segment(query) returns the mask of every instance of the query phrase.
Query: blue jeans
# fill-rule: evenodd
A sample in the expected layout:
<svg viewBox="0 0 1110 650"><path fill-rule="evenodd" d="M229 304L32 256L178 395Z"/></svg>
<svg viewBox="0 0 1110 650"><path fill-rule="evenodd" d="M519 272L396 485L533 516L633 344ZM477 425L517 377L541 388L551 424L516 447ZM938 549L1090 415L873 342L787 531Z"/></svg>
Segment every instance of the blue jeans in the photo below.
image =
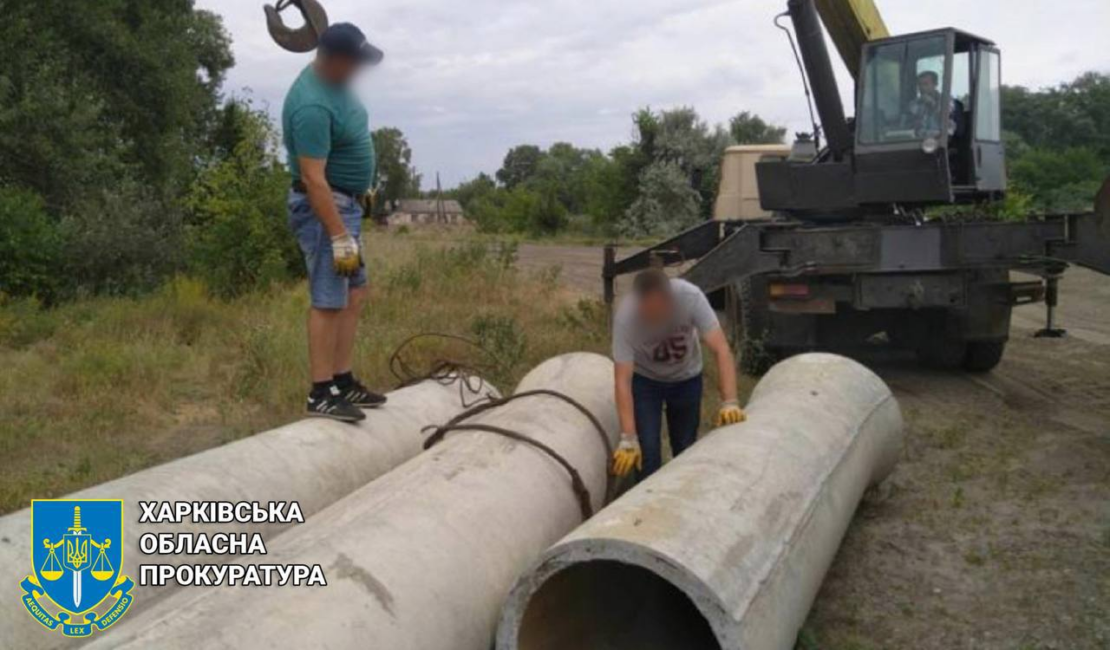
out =
<svg viewBox="0 0 1110 650"><path fill-rule="evenodd" d="M638 477L643 479L660 469L662 462L661 435L663 415L665 411L672 456L676 457L696 442L700 421L703 381L702 374L681 382L664 382L651 379L635 373L632 382L632 392L637 433L643 455L643 468Z"/></svg>
<svg viewBox="0 0 1110 650"><path fill-rule="evenodd" d="M287 202L290 228L296 237L305 259L312 307L320 309L344 309L347 305L349 289L367 285L367 276L364 265L355 277L348 278L337 275L334 270L331 240L318 217L312 210L307 195L291 190ZM360 239L363 209L353 197L333 191L333 197L341 217L349 233L356 239Z"/></svg>

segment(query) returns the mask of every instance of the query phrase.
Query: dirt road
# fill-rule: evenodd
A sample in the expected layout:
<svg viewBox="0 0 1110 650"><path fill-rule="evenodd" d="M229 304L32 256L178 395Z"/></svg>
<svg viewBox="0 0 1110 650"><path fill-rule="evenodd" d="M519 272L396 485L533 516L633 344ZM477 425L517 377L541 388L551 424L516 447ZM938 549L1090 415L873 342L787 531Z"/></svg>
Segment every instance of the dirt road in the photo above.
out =
<svg viewBox="0 0 1110 650"><path fill-rule="evenodd" d="M866 497L818 597L799 643L799 648L844 649L1110 649L1110 279L1075 268L1061 284L1060 324L1071 332L1065 339L1034 339L1031 334L1043 324L1043 306L1025 306L1015 312L1012 338L1002 365L983 376L924 371L911 362L877 362L873 365L897 394L909 424L905 456L892 477ZM600 295L601 252L600 248L527 245L520 249L520 266L535 269L558 266L566 288L590 295Z"/></svg>

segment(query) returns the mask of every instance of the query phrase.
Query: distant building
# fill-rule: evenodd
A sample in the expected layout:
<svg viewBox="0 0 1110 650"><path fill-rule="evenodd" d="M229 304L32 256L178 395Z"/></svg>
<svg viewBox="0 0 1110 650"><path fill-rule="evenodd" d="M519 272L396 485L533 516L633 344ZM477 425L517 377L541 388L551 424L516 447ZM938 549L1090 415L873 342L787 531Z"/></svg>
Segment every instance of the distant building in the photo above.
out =
<svg viewBox="0 0 1110 650"><path fill-rule="evenodd" d="M388 225L468 225L469 221L466 218L461 204L455 200L441 200L405 199L397 202L392 212L387 218Z"/></svg>

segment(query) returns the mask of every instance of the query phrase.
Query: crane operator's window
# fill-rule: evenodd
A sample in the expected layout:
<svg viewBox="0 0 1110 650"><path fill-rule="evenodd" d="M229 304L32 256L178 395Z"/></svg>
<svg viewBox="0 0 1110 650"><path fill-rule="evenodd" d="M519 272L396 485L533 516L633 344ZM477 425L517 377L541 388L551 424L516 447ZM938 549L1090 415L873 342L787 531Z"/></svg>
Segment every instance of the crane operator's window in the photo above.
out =
<svg viewBox="0 0 1110 650"><path fill-rule="evenodd" d="M952 100L944 87L947 61L947 40L943 35L922 38L875 46L869 50L862 83L859 122L859 138L862 144L879 144L920 141L931 137L940 138L944 133L952 134L954 123Z"/></svg>
<svg viewBox="0 0 1110 650"><path fill-rule="evenodd" d="M979 141L997 142L1001 140L1001 82L1000 59L999 54L992 50L983 50L979 58L979 69L977 91L976 136Z"/></svg>

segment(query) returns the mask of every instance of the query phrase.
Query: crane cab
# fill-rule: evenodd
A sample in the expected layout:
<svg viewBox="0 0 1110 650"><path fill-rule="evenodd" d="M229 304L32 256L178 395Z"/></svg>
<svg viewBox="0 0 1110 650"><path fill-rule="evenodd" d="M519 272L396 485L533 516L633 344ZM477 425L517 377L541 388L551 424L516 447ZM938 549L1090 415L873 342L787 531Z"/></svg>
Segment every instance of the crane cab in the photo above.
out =
<svg viewBox="0 0 1110 650"><path fill-rule="evenodd" d="M856 118L846 120L812 0L790 0L798 39L828 146L812 161L766 161L756 165L762 209L810 221L845 221L869 215L889 214L895 206L913 209L934 205L981 202L1001 197L1007 188L1001 125L1001 67L999 50L988 40L954 29L944 29L864 42L856 86Z"/></svg>
<svg viewBox="0 0 1110 650"><path fill-rule="evenodd" d="M998 197L1006 188L1001 125L1001 55L992 42L953 28L873 41L864 45L857 87L854 154L857 200L861 203L951 203L977 201Z"/></svg>

